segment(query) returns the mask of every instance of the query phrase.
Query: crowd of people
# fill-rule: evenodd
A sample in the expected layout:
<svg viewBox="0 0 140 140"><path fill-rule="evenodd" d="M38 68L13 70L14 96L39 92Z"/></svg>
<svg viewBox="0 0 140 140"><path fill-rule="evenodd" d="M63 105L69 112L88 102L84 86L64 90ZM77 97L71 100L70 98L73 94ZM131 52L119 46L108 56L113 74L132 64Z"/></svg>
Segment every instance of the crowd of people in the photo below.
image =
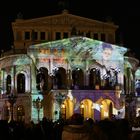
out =
<svg viewBox="0 0 140 140"><path fill-rule="evenodd" d="M7 121L3 120L0 121L0 127L1 137L6 138L4 139L24 140L32 140L30 139L37 140L136 140L140 139L140 131L134 132L133 132L130 124L128 120L126 119L112 119L114 120L106 119L98 121L94 121L93 119L89 118L85 120L81 114L75 113L69 119L65 120L62 119L55 122L46 118L43 118L39 123L35 124L35 123L31 121L30 124L26 124L23 122L19 122L13 121L9 123Z"/></svg>

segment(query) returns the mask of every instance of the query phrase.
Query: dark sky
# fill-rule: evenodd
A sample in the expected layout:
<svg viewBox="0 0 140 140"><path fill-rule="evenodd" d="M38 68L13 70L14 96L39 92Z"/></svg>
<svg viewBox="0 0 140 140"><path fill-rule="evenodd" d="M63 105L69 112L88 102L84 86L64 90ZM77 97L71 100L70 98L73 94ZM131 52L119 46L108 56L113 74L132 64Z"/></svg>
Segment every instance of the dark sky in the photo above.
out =
<svg viewBox="0 0 140 140"><path fill-rule="evenodd" d="M139 55L140 49L139 43L140 37L139 35L140 31L140 4L134 0L135 1L125 1L128 3L126 3L121 0L96 0L98 1L92 0L48 0L44 1L30 0L26 1L26 0L23 1L19 0L18 2L12 3L14 2L9 0L7 4L1 4L0 7L0 49L4 49L5 50L9 49L13 42L13 36L11 30L11 23L16 17L19 12L23 13L23 18L34 18L46 16L60 13L64 7L69 10L69 13L89 18L97 20L105 21L106 18L111 17L113 21L114 21L116 25L119 25L119 29L117 32L117 41L118 43L120 39L120 37L123 42L123 46L129 48L136 54L136 58L140 59L140 53Z"/></svg>

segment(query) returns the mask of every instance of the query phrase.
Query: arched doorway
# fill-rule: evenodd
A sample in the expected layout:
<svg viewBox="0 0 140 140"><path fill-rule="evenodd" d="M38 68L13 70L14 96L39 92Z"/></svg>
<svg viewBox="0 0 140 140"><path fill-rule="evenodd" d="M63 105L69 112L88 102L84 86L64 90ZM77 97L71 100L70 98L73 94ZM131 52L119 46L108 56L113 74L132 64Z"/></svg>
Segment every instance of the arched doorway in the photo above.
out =
<svg viewBox="0 0 140 140"><path fill-rule="evenodd" d="M94 109L93 111L93 102L89 99L85 99L81 101L81 103L80 107L81 113L85 119L88 118L93 118L94 111L93 113Z"/></svg>
<svg viewBox="0 0 140 140"><path fill-rule="evenodd" d="M111 118L111 117L113 113L113 106L114 106L112 101L109 99L106 99L102 100L100 108L101 112L101 120L102 120L106 118Z"/></svg>
<svg viewBox="0 0 140 140"><path fill-rule="evenodd" d="M24 121L25 111L23 106L22 105L18 105L20 106L17 106L17 121Z"/></svg>

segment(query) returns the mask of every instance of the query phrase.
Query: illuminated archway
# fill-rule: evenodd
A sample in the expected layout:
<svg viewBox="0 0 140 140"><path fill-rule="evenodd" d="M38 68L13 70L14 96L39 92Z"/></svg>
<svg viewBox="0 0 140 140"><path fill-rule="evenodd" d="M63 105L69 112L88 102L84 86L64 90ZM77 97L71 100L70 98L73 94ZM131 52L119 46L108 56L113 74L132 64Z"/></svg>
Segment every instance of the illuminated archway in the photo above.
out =
<svg viewBox="0 0 140 140"><path fill-rule="evenodd" d="M93 102L89 99L85 99L81 101L81 107L80 105L81 113L82 114L84 118L93 118L93 113L94 115L93 108Z"/></svg>
<svg viewBox="0 0 140 140"><path fill-rule="evenodd" d="M70 118L73 114L74 112L74 100L72 100L69 98L67 98L64 102L65 107L66 119Z"/></svg>
<svg viewBox="0 0 140 140"><path fill-rule="evenodd" d="M113 109L114 105L112 101L109 99L103 99L101 102L100 108L101 114L101 120L107 118L111 118L111 117L113 113Z"/></svg>

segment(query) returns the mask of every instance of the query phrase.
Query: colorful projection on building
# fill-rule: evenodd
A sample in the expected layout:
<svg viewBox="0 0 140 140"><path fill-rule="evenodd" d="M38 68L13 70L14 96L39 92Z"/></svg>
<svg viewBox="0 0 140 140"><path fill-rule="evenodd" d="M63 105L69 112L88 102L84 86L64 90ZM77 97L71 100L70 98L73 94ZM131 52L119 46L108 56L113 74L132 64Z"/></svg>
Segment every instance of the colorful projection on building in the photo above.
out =
<svg viewBox="0 0 140 140"><path fill-rule="evenodd" d="M102 79L109 78L114 82L120 83L122 86L123 82L124 62L124 54L126 53L127 49L123 47L115 45L92 39L84 37L73 37L71 38L54 41L30 46L28 52L30 56L34 57L32 58L38 62L36 63L43 62L49 63L51 57L52 60L53 58L53 64L50 65L56 65L56 63L67 63L70 65L70 69L80 68L84 70L84 69L88 70L87 67L90 68L96 68L100 70L101 78ZM57 61L57 62L54 61L58 60Z"/></svg>

